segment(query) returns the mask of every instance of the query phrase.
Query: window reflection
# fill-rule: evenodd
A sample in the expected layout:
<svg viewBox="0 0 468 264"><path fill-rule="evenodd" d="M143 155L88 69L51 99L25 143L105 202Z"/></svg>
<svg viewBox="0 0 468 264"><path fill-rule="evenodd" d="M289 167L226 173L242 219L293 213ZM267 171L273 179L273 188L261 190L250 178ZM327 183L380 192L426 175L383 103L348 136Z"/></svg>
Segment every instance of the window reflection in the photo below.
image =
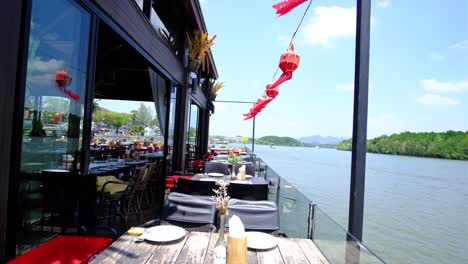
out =
<svg viewBox="0 0 468 264"><path fill-rule="evenodd" d="M190 119L187 134L187 153L186 162L187 162L186 166L190 169L192 165L192 161L194 161L197 157L197 152L198 140L199 134L198 134L199 112L199 108L196 104L192 103L191 105L190 112ZM191 169L194 170L194 168Z"/></svg>
<svg viewBox="0 0 468 264"><path fill-rule="evenodd" d="M23 133L21 171L30 172L46 168L69 168L70 159L80 150L80 140L82 136L82 122L86 85L86 76L90 22L90 15L80 8L74 1L58 0L51 0L45 6L42 1L33 1L30 40L28 56Z"/></svg>
<svg viewBox="0 0 468 264"><path fill-rule="evenodd" d="M20 255L58 235L65 226L76 226L77 186L69 170L73 167L77 168L78 154L81 149L82 128L85 99L90 26L91 16L73 0L51 0L47 1L33 0L32 5L24 108L23 139L21 154L20 179L17 186L18 193L16 203L17 213L16 230L16 254Z"/></svg>

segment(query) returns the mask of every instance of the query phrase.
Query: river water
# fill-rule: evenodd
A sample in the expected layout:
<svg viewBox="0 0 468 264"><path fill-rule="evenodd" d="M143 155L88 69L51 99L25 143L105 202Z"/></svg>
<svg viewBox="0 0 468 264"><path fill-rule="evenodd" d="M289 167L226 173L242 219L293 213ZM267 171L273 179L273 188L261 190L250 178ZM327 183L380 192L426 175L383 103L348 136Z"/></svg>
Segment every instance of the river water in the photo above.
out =
<svg viewBox="0 0 468 264"><path fill-rule="evenodd" d="M389 263L468 263L468 161L460 161L377 154L367 154L363 243ZM256 154L260 157L281 176L286 179L310 199L316 201L319 207L342 226L347 228L347 218L348 212L351 152L334 150L296 147L264 146L258 144L255 148Z"/></svg>

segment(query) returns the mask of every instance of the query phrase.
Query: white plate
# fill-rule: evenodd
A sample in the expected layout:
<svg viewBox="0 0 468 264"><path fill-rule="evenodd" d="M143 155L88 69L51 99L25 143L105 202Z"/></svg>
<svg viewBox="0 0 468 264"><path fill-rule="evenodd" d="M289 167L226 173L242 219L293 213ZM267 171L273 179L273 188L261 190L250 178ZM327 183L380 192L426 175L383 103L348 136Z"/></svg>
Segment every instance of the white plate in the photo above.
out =
<svg viewBox="0 0 468 264"><path fill-rule="evenodd" d="M252 175L246 174L245 177L247 179L249 179L253 177Z"/></svg>
<svg viewBox="0 0 468 264"><path fill-rule="evenodd" d="M234 183L247 184L251 184L251 182L243 180L233 180L229 182Z"/></svg>
<svg viewBox="0 0 468 264"><path fill-rule="evenodd" d="M139 237L144 239L147 240L155 242L169 242L177 240L185 236L186 232L183 228L171 225L161 225L145 229L144 233Z"/></svg>
<svg viewBox="0 0 468 264"><path fill-rule="evenodd" d="M208 173L209 176L216 177L222 177L225 175L221 173Z"/></svg>
<svg viewBox="0 0 468 264"><path fill-rule="evenodd" d="M199 180L202 181L212 181L216 182L217 180L218 179L208 178L203 178Z"/></svg>
<svg viewBox="0 0 468 264"><path fill-rule="evenodd" d="M275 238L271 235L265 233L259 232L246 232L248 238L247 239L247 247L252 249L263 250L271 249L276 247L277 246L277 242Z"/></svg>

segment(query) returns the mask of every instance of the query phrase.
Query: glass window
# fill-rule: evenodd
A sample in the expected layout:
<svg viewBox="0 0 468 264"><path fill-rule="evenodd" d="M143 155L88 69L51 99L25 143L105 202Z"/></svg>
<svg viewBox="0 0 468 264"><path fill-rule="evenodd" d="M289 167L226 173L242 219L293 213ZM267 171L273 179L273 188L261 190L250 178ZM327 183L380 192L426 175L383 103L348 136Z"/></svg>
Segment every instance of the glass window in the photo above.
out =
<svg viewBox="0 0 468 264"><path fill-rule="evenodd" d="M168 155L167 159L169 163L167 165L168 170L172 170L172 158L174 157L173 153L174 149L175 125L176 111L176 109L177 87L174 85L171 86L170 95L169 115L168 132L168 140L167 144L168 148ZM173 172L172 171L168 171L168 175L169 175Z"/></svg>
<svg viewBox="0 0 468 264"><path fill-rule="evenodd" d="M190 167L194 167L192 165L192 161L196 159L197 157L198 138L199 136L198 130L199 114L199 108L196 104L192 103L191 105L190 112L189 122L187 134L187 138L186 161L186 167L190 169Z"/></svg>
<svg viewBox="0 0 468 264"><path fill-rule="evenodd" d="M23 136L20 170L22 178L18 183L16 219L16 254L20 255L58 235L64 226L75 226L77 222L76 177L71 177L69 170L77 163L81 146L83 117L85 100L90 27L91 15L73 0L33 0L32 5L25 94Z"/></svg>
<svg viewBox="0 0 468 264"><path fill-rule="evenodd" d="M21 161L21 172L31 172L47 168L69 168L72 160L80 149L82 134L82 127L85 98L90 24L90 14L83 10L75 1L61 0L51 0L46 3L37 0L32 2L32 14L30 40L28 55L24 115L23 138Z"/></svg>

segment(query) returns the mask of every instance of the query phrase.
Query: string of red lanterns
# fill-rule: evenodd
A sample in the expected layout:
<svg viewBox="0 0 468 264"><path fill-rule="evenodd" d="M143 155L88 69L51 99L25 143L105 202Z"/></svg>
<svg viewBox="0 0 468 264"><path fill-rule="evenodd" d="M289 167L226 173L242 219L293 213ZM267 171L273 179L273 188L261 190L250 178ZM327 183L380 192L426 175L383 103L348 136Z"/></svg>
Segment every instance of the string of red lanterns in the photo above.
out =
<svg viewBox="0 0 468 264"><path fill-rule="evenodd" d="M279 85L291 79L294 71L299 67L300 57L294 50L293 40L297 33L310 6L312 2L312 0L307 7L292 37L287 51L280 56L279 67L283 72L281 76L275 81L271 81L266 87L265 92L256 102L253 107L249 111L249 113L243 114L245 120L247 120L254 117L274 99L278 96L279 92ZM308 0L288 0L281 2L272 6L276 9L278 15L282 16L301 4Z"/></svg>

